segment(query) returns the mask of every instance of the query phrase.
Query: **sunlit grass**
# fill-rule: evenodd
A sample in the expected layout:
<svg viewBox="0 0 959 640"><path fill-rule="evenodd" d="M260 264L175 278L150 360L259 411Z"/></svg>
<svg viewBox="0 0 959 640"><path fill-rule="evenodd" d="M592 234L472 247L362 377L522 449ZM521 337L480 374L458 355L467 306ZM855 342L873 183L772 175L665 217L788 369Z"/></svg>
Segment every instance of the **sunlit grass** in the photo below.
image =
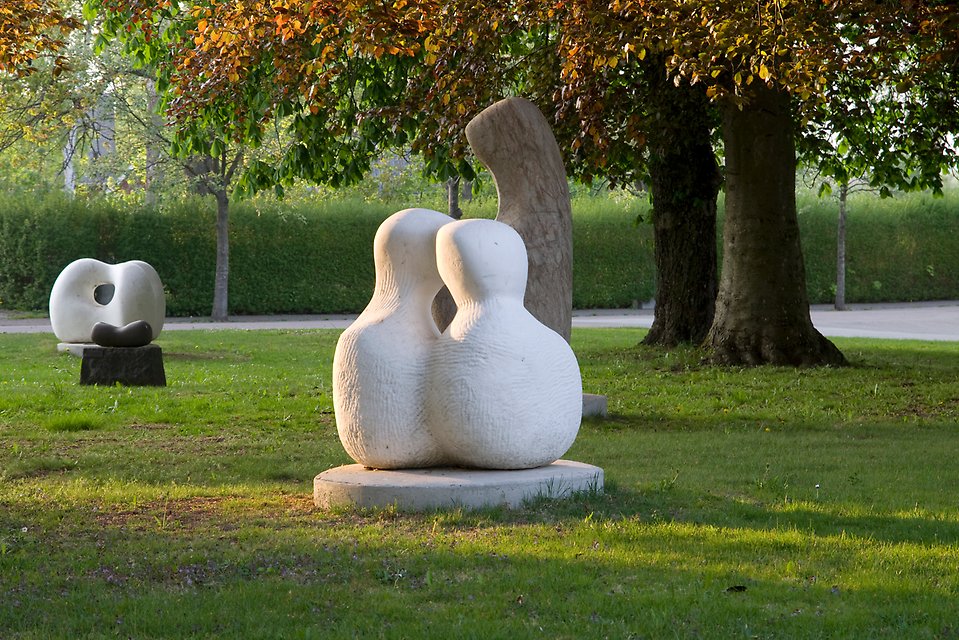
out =
<svg viewBox="0 0 959 640"><path fill-rule="evenodd" d="M80 387L78 359L56 354L53 336L2 336L0 349L0 638L129 637L605 637L950 638L959 635L959 498L959 389L959 344L836 340L853 364L845 369L725 369L704 365L693 348L667 351L638 347L641 330L576 330L573 335L587 391L607 394L612 415L586 421L568 457L604 467L608 491L559 503L537 502L517 511L398 513L392 510L317 510L310 501L313 475L349 461L336 439L330 392L330 366L336 331L171 332L161 335L168 388Z"/></svg>

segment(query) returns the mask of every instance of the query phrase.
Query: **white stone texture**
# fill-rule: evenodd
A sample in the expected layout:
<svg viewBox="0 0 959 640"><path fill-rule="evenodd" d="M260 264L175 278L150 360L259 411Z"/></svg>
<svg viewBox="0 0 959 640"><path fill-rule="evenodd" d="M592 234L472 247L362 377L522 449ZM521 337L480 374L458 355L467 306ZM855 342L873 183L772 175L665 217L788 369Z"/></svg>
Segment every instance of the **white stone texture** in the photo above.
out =
<svg viewBox="0 0 959 640"><path fill-rule="evenodd" d="M447 215L424 209L408 209L391 216L380 227L374 241L376 280L373 297L364 312L341 336L334 355L333 396L338 433L347 453L365 468L398 469L451 465L487 469L524 469L551 464L566 452L577 435L582 413L582 393L579 367L571 348L561 336L535 319L523 306L528 262L522 238L507 224L489 220L452 221ZM450 326L441 335L431 316L431 301L445 282L459 308Z"/></svg>
<svg viewBox="0 0 959 640"><path fill-rule="evenodd" d="M519 507L528 501L540 498L563 499L580 492L603 492L604 474L601 468L573 461L560 460L549 465L533 469L508 471L443 468L403 470L372 470L359 465L347 465L323 472L314 478L314 503L321 508L342 507L379 508L395 507L401 510L421 510L462 507L475 509L500 506Z"/></svg>
<svg viewBox="0 0 959 640"><path fill-rule="evenodd" d="M341 335L335 351L333 367L333 401L339 437L348 454L361 465L381 469L432 466L442 463L444 458L427 425L425 415L425 384L428 361L439 332L431 316L431 301L443 284L437 271L434 244L436 232L452 219L442 213L424 209L409 209L394 214L381 225L376 234L373 249L376 272L376 283L371 301L354 323Z"/></svg>
<svg viewBox="0 0 959 640"><path fill-rule="evenodd" d="M135 260L112 265L88 257L73 262L63 269L55 282L51 291L49 310L52 328L58 339L65 343L90 343L93 326L98 322L105 322L119 327L143 319L151 325L154 340L163 328L165 316L165 299L162 282L153 267L145 262ZM105 304L98 303L94 296L95 290L101 285L111 285L115 287L112 299Z"/></svg>
<svg viewBox="0 0 959 640"><path fill-rule="evenodd" d="M430 428L449 460L456 465L487 469L522 469L547 465L561 457L574 442L582 417L582 386L578 363L566 340L533 317L523 305L527 274L527 257L522 237L508 225L490 220L465 220L447 224L437 232L436 245L438 269L458 308L456 316L433 348L427 383L427 418Z"/></svg>

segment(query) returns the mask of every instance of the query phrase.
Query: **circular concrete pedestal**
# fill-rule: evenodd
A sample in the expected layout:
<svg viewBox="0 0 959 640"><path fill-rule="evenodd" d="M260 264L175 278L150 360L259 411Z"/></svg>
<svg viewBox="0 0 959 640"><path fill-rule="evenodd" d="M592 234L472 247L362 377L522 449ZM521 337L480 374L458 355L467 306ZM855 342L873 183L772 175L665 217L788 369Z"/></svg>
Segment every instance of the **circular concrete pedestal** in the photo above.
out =
<svg viewBox="0 0 959 640"><path fill-rule="evenodd" d="M572 461L560 460L547 466L523 470L477 470L454 468L387 470L372 470L357 464L338 467L319 474L314 480L314 501L317 506L327 508L335 506L384 507L395 505L397 509L410 511L460 507L477 508L500 506L513 507L521 506L525 501L539 497L564 498L578 492L589 491L602 492L604 472L599 467Z"/></svg>

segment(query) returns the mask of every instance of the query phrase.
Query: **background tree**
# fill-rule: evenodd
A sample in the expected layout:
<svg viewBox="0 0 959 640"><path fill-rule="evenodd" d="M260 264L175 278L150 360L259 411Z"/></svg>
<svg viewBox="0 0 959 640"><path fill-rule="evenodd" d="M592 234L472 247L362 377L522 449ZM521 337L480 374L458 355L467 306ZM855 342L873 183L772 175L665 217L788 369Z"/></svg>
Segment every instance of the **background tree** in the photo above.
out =
<svg viewBox="0 0 959 640"><path fill-rule="evenodd" d="M955 64L942 52L955 51L954 10L949 3L821 2L697 2L654 0L648 2L566 3L535 0L496 2L301 3L295 2L197 5L190 11L195 23L175 53L177 96L169 105L178 117L190 119L212 113L231 114L234 134L253 141L275 116L291 116L293 140L280 164L254 166L243 179L251 190L297 178L342 181L358 177L381 144L410 142L440 177L470 172L462 130L473 114L505 93L519 90L541 104L553 104L559 134L581 176L613 174L628 161L634 167L647 166L650 132L663 129L654 116L666 116L673 126L684 112L656 109L616 110L617 100L649 95L643 88L664 77L711 100L721 117L722 145L727 159L723 273L714 319L705 342L718 363L840 364L843 355L814 329L809 318L794 198L797 149L825 130L823 114L841 118L830 106L850 91L852 79L890 88L886 100L900 94L902 78L914 75L924 79L921 90L933 89L943 69ZM940 119L930 131L936 140L946 140L952 124ZM637 71L646 60L663 73L645 77ZM149 10L143 8L141 24L150 24Z"/></svg>
<svg viewBox="0 0 959 640"><path fill-rule="evenodd" d="M848 97L851 77L890 88L890 96L898 94L901 78L910 74L910 66L922 74L939 66L924 56L945 31L928 26L950 14L941 7L916 3L901 5L867 2L714 2L708 3L663 1L642 4L614 3L623 17L638 25L622 46L665 52L668 68L690 84L702 84L723 112L723 147L726 160L726 215L724 231L724 263L714 322L706 341L715 361L734 364L838 364L844 361L840 352L811 326L794 200L797 133L801 142L830 127L818 126L824 113L839 117L828 105L841 97ZM933 134L937 140L947 140L953 123L940 121ZM599 52L586 59L594 64L606 54ZM932 164L950 161L945 155L938 155ZM930 29L927 35L919 36L920 24Z"/></svg>
<svg viewBox="0 0 959 640"><path fill-rule="evenodd" d="M160 144L175 159L181 171L185 173L194 193L215 197L217 212L215 228L216 246L216 263L211 317L218 321L227 320L229 313L229 226L230 202L235 194L252 192L251 184L262 186L263 174L273 170L274 164L261 159L257 149L272 142L267 130L250 126L250 119L240 116L240 110L215 105L186 117L170 119L168 128L160 129L154 113L159 112L183 116L177 102L183 91L183 80L199 68L185 52L203 52L213 47L228 47L233 37L217 35L207 39L195 28L203 22L199 10L189 11L174 3L134 3L91 0L85 6L86 19L95 23L98 31L97 51L101 51L116 43L132 65L135 73L146 80L146 101L150 108L143 117L143 125L154 137L148 137L146 177L155 182L161 173ZM262 120L266 102L251 94L245 94L244 105ZM282 186L275 181L269 185L281 192ZM236 78L231 71L226 79ZM244 168L249 169L241 181Z"/></svg>

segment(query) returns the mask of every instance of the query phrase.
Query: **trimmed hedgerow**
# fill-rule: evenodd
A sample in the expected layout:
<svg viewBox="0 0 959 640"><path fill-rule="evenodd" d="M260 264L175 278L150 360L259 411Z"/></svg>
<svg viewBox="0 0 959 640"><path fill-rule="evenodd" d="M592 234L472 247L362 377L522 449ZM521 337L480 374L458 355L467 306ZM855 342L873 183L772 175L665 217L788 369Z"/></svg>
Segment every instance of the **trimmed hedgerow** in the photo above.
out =
<svg viewBox="0 0 959 640"><path fill-rule="evenodd" d="M215 257L214 212L212 203L197 199L159 210L145 208L121 211L103 202L83 202L54 197L38 203L0 202L0 306L13 309L45 310L53 281L65 266L79 257L91 257L110 262L138 259L151 263L160 275L166 289L168 314L181 316L208 315L212 304ZM373 284L371 241L377 227L392 209L360 202L339 201L294 209L278 206L268 208L245 202L231 207L230 309L234 313L243 314L351 312L366 306Z"/></svg>
<svg viewBox="0 0 959 640"><path fill-rule="evenodd" d="M944 197L937 198L925 193L882 199L872 194L858 194L850 198L847 217L847 302L876 302L959 299L959 192L953 190ZM811 197L800 200L799 215L810 300L814 303L828 303L834 300L836 275L836 227L839 207L834 200L819 200Z"/></svg>
<svg viewBox="0 0 959 640"><path fill-rule="evenodd" d="M100 200L74 200L54 195L35 199L0 197L0 306L10 309L45 310L55 277L69 262L84 256L111 262L139 259L153 264L167 288L167 312L180 316L209 315L212 302L215 254L213 202L197 198L160 209L125 208ZM357 312L368 302L373 286L372 239L378 224L398 206L342 198L292 204L264 201L234 203L231 210L230 310L236 314L316 313ZM959 298L959 192L945 198L917 195L884 200L865 194L851 199L849 211L847 301L864 302ZM578 308L629 307L654 297L654 269L651 225L635 222L649 212L644 201L582 196L574 199L574 306ZM815 303L831 302L835 288L835 201L800 198L799 219L802 233L810 300ZM465 206L467 217L491 216L496 204L483 200Z"/></svg>

